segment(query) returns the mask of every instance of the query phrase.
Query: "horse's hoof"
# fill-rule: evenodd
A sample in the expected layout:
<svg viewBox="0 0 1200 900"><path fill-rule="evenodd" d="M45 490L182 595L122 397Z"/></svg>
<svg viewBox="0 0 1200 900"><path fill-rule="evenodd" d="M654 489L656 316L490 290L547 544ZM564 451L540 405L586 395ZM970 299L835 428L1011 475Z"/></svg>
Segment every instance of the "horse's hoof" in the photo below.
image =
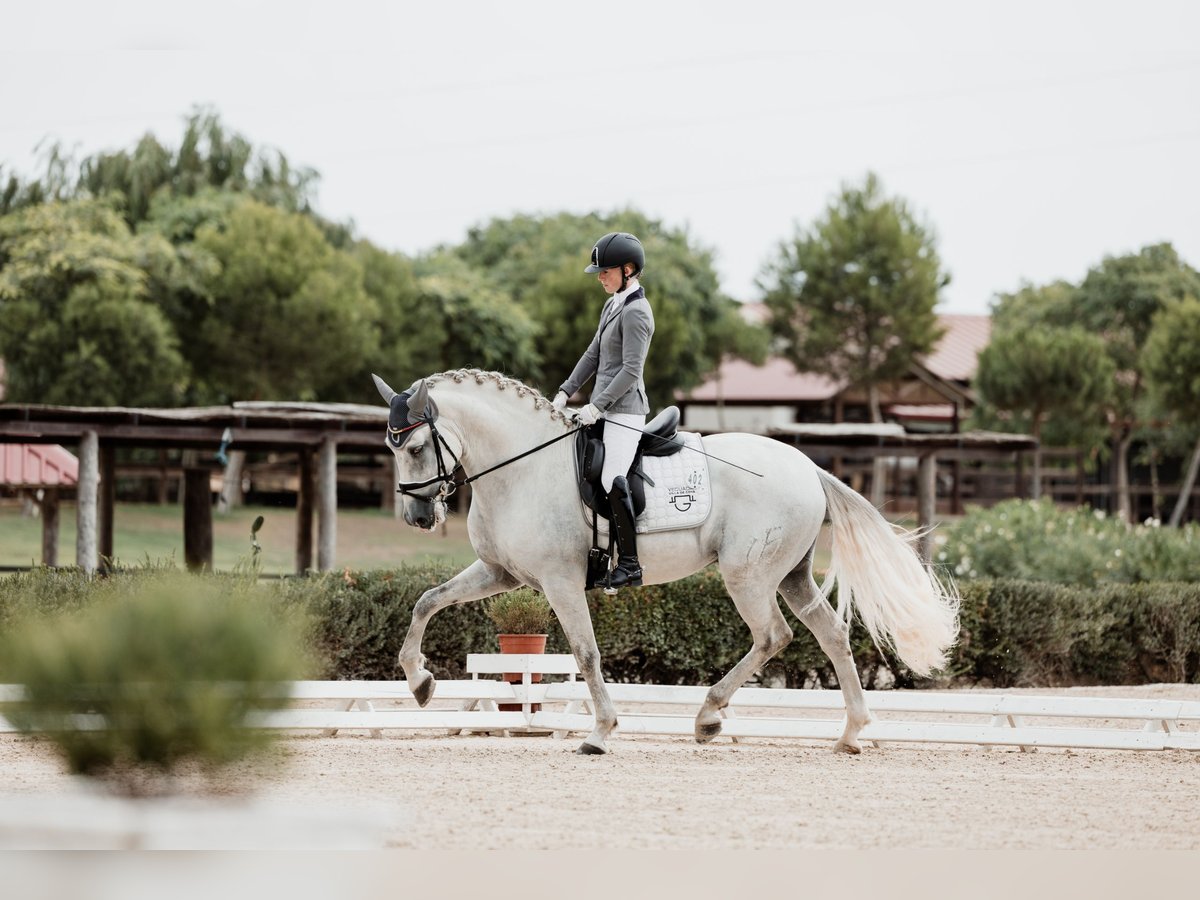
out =
<svg viewBox="0 0 1200 900"><path fill-rule="evenodd" d="M720 720L704 723L697 723L695 733L695 738L697 742L703 744L711 741L721 733L722 727Z"/></svg>
<svg viewBox="0 0 1200 900"><path fill-rule="evenodd" d="M575 752L580 755L602 755L607 752L605 749L584 741Z"/></svg>
<svg viewBox="0 0 1200 900"><path fill-rule="evenodd" d="M862 747L857 741L853 742L849 742L844 740L838 740L833 747L833 753L842 753L850 755L859 755L862 751Z"/></svg>
<svg viewBox="0 0 1200 900"><path fill-rule="evenodd" d="M433 697L436 681L432 675L427 672L425 679L418 684L412 691L413 697L418 703L420 707L425 707Z"/></svg>

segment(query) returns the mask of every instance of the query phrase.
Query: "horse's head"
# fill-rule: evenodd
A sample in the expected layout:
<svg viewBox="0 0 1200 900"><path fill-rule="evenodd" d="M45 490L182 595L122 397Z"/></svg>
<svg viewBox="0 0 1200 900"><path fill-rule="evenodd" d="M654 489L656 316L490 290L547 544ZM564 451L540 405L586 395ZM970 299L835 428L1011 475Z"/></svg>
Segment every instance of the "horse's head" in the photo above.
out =
<svg viewBox="0 0 1200 900"><path fill-rule="evenodd" d="M376 386L389 408L389 419L385 441L395 457L404 518L409 525L430 531L445 520L446 512L445 497L453 491L452 478L463 449L455 437L437 426L439 412L424 379L419 380L404 392L396 392L377 376L372 375Z"/></svg>

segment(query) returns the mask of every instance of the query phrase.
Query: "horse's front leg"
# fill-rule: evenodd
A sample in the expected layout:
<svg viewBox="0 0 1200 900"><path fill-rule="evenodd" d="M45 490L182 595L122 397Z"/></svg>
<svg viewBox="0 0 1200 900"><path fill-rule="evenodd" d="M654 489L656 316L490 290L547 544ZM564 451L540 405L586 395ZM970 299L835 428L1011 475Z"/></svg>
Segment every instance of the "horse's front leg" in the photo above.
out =
<svg viewBox="0 0 1200 900"><path fill-rule="evenodd" d="M573 652L578 666L591 694L595 722L594 729L578 748L579 754L602 754L607 752L606 740L617 724L616 712L603 680L598 649L585 594L576 586L564 585L557 589L551 585L545 585L546 594Z"/></svg>
<svg viewBox="0 0 1200 900"><path fill-rule="evenodd" d="M409 629L399 654L399 663L404 669L410 690L421 707L426 706L434 694L435 678L424 666L425 659L421 651L421 644L427 623L436 612L449 606L481 599L520 586L520 582L503 569L478 560L466 569L445 583L424 593L415 605Z"/></svg>

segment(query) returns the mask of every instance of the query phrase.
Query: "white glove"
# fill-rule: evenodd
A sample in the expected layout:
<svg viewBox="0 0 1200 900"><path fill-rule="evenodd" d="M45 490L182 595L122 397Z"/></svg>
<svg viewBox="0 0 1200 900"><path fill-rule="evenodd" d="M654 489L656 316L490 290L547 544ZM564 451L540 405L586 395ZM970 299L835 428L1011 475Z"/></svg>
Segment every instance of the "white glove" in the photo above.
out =
<svg viewBox="0 0 1200 900"><path fill-rule="evenodd" d="M585 426L589 426L595 423L600 417L602 413L592 404L590 403L575 411L573 418L579 424Z"/></svg>
<svg viewBox="0 0 1200 900"><path fill-rule="evenodd" d="M565 408L569 398L565 392L560 390L555 396L552 402L552 406L556 409L561 410Z"/></svg>

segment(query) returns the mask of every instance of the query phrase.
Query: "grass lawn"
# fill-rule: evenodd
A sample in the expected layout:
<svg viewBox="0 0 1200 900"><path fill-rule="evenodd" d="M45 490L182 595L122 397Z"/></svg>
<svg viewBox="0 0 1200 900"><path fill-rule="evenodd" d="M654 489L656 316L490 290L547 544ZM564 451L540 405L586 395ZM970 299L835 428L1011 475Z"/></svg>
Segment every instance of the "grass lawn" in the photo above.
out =
<svg viewBox="0 0 1200 900"><path fill-rule="evenodd" d="M424 534L380 510L344 509L338 511L337 566L357 569L393 567L403 562L435 558L467 564L476 559L467 538L465 516L451 515L444 534ZM264 573L290 573L294 570L295 509L278 507L246 507L223 516L214 512L214 567L221 572L229 570L251 554L250 525L258 514L265 518L259 535ZM134 564L147 561L172 560L183 567L182 507L120 503L114 512L114 554L121 563ZM18 507L0 506L0 566L25 566L41 563L41 519L22 516ZM59 563L74 563L76 533L74 504L63 503L60 512ZM314 520L314 565L317 524Z"/></svg>
<svg viewBox="0 0 1200 900"><path fill-rule="evenodd" d="M467 565L476 558L467 538L465 515L450 515L443 534L425 534L376 509L343 509L338 512L337 566L354 569L389 568L405 562L435 559ZM248 560L251 550L250 526L257 514L264 516L264 525L259 535L264 573L284 574L294 571L295 509L282 507L245 507L224 516L214 512L214 565L218 571L229 571L241 560ZM119 562L129 564L170 559L183 566L182 508L174 505L132 504L118 503L113 519L116 532L114 551ZM17 506L0 506L0 566L27 566L41 563L41 519L22 516ZM75 505L64 502L60 510L59 563L66 565L75 562ZM826 527L818 541L815 568L822 573L829 563L829 535ZM314 562L317 525L314 519Z"/></svg>

